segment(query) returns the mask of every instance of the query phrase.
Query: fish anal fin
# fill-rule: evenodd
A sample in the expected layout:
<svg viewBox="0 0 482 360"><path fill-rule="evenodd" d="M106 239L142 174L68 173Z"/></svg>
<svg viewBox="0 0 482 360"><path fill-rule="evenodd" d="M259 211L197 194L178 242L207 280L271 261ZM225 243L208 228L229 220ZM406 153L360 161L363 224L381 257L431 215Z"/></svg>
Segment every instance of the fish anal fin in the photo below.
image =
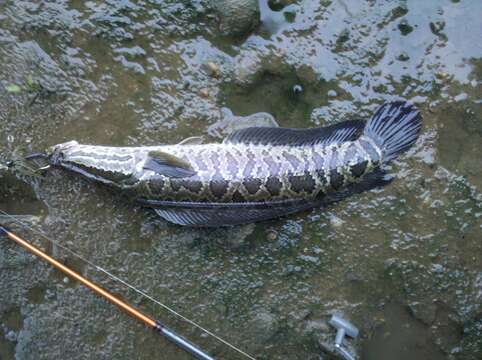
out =
<svg viewBox="0 0 482 360"><path fill-rule="evenodd" d="M154 209L158 215L168 221L179 225L199 227L213 227L237 225L267 220L280 217L315 207L319 203L303 201L298 201L289 204L281 205L263 204L236 203L226 204L213 204L193 203L182 205L178 203L176 206L164 206Z"/></svg>

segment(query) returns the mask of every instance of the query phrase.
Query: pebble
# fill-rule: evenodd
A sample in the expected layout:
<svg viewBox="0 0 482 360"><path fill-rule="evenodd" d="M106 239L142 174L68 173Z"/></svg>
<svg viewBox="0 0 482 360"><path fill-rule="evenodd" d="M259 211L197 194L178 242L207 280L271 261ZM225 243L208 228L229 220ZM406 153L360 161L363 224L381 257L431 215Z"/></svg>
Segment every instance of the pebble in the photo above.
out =
<svg viewBox="0 0 482 360"><path fill-rule="evenodd" d="M399 54L397 58L400 61L408 61L410 59L409 55L405 52L403 52Z"/></svg>
<svg viewBox="0 0 482 360"><path fill-rule="evenodd" d="M330 216L330 224L334 227L341 227L344 223L344 221L340 218L335 215L331 215L333 216Z"/></svg>
<svg viewBox="0 0 482 360"><path fill-rule="evenodd" d="M329 90L327 93L328 96L331 97L335 97L337 96L337 92L334 90Z"/></svg>
<svg viewBox="0 0 482 360"><path fill-rule="evenodd" d="M272 242L273 241L277 240L278 236L277 232L273 230L269 230L271 231L268 231L266 236L267 240Z"/></svg>
<svg viewBox="0 0 482 360"><path fill-rule="evenodd" d="M8 341L15 342L17 341L17 335L14 331L10 330L6 335L5 333L5 337Z"/></svg>
<svg viewBox="0 0 482 360"><path fill-rule="evenodd" d="M221 74L220 68L219 67L216 63L212 62L207 62L206 64L206 68L209 75L215 78L219 78Z"/></svg>
<svg viewBox="0 0 482 360"><path fill-rule="evenodd" d="M460 93L460 94L454 97L454 101L458 102L466 100L468 97L467 93Z"/></svg>
<svg viewBox="0 0 482 360"><path fill-rule="evenodd" d="M398 26L399 29L402 34L403 35L407 35L413 31L413 27L409 25L408 21L406 19L402 19L404 20L401 20Z"/></svg>
<svg viewBox="0 0 482 360"><path fill-rule="evenodd" d="M302 93L303 91L303 87L301 85L297 84L293 86L292 90L295 95L298 95Z"/></svg>

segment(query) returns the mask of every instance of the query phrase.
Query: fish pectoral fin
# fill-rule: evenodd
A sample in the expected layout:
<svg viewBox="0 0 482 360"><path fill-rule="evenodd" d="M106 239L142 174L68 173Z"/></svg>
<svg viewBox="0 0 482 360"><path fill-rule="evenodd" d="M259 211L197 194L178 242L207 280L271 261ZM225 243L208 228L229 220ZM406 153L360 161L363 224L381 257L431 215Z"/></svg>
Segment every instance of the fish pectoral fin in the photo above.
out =
<svg viewBox="0 0 482 360"><path fill-rule="evenodd" d="M224 144L237 144L241 143L246 144L273 145L305 146L338 144L347 141L354 141L360 136L365 126L365 122L361 120L347 121L321 128L303 129L278 128L268 127L255 127L243 129L234 132L224 139Z"/></svg>
<svg viewBox="0 0 482 360"><path fill-rule="evenodd" d="M168 221L179 225L199 227L213 227L237 225L267 220L291 214L312 208L318 205L318 203L303 201L291 201L284 204L278 204L274 205L266 203L230 203L226 204L218 203L183 203L157 202L159 207L154 209L159 216Z"/></svg>
<svg viewBox="0 0 482 360"><path fill-rule="evenodd" d="M159 151L153 151L148 154L148 157L143 166L143 169L154 171L155 173L169 177L178 178L194 176L195 172L189 163L182 159L171 154L165 152Z"/></svg>
<svg viewBox="0 0 482 360"><path fill-rule="evenodd" d="M194 137L189 137L185 139L178 143L178 145L199 145L203 143L204 142L204 138L201 136L192 136Z"/></svg>

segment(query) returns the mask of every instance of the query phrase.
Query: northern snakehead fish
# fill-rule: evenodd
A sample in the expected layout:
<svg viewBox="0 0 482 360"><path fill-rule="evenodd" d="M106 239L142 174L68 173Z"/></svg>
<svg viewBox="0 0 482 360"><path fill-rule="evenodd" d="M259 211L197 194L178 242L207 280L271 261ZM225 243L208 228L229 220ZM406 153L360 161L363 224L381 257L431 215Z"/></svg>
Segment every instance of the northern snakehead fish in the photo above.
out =
<svg viewBox="0 0 482 360"><path fill-rule="evenodd" d="M383 104L368 122L359 120L343 122L323 128L299 129L253 127L235 131L221 143L203 144L199 138L189 138L178 144L140 147L116 147L85 145L72 141L51 147L47 153L49 164L77 173L84 177L113 187L146 206L154 208L161 217L176 224L195 226L226 226L270 219L321 206L344 198L349 195L383 185L389 182L382 166L411 147L416 140L421 128L421 115L414 105L401 101Z"/></svg>

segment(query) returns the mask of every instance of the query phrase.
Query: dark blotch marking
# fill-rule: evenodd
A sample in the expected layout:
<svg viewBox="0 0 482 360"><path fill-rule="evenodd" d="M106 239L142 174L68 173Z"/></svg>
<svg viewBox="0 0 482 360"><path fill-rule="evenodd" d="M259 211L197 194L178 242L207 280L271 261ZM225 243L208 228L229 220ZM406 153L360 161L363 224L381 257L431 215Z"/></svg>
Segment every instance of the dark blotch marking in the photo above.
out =
<svg viewBox="0 0 482 360"><path fill-rule="evenodd" d="M326 194L322 191L324 190L322 190L321 189L317 191L315 195L315 199L319 200L323 199L323 196L324 198Z"/></svg>
<svg viewBox="0 0 482 360"><path fill-rule="evenodd" d="M179 181L175 179L171 179L170 183L171 187L172 190L176 192L180 190L181 186L181 185L180 181Z"/></svg>
<svg viewBox="0 0 482 360"><path fill-rule="evenodd" d="M278 178L274 177L269 177L265 185L267 189L272 196L276 196L280 195L282 187L282 183Z"/></svg>
<svg viewBox="0 0 482 360"><path fill-rule="evenodd" d="M254 194L258 192L262 183L263 182L259 179L248 179L244 181L243 180L243 185L244 185L249 194Z"/></svg>
<svg viewBox="0 0 482 360"><path fill-rule="evenodd" d="M350 171L353 177L357 178L362 176L367 168L368 162L367 160L363 160L365 161L361 161L356 164L351 166L350 169Z"/></svg>
<svg viewBox="0 0 482 360"><path fill-rule="evenodd" d="M232 197L232 201L235 202L246 202L246 198L237 190L233 193Z"/></svg>
<svg viewBox="0 0 482 360"><path fill-rule="evenodd" d="M318 169L316 172L316 174L321 181L323 183L321 184L325 186L329 183L328 182L325 171Z"/></svg>
<svg viewBox="0 0 482 360"><path fill-rule="evenodd" d="M332 169L330 172L330 183L333 189L337 190L343 186L344 180L344 176L337 171L336 169Z"/></svg>
<svg viewBox="0 0 482 360"><path fill-rule="evenodd" d="M202 187L202 183L199 181L193 181L181 179L180 178L179 183L180 185L189 191L197 194L201 191Z"/></svg>
<svg viewBox="0 0 482 360"><path fill-rule="evenodd" d="M289 175L288 179L291 185L291 190L297 193L305 192L310 193L314 191L316 183L312 176L307 172L304 173L306 174L300 176L296 175Z"/></svg>
<svg viewBox="0 0 482 360"><path fill-rule="evenodd" d="M163 190L165 185L165 181L160 178L156 178L148 181L148 186L151 191L155 194L157 193L161 193Z"/></svg>
<svg viewBox="0 0 482 360"><path fill-rule="evenodd" d="M228 181L221 179L217 179L219 180L214 180L210 182L209 187L213 195L218 198L222 198L226 193L228 189L229 185Z"/></svg>

